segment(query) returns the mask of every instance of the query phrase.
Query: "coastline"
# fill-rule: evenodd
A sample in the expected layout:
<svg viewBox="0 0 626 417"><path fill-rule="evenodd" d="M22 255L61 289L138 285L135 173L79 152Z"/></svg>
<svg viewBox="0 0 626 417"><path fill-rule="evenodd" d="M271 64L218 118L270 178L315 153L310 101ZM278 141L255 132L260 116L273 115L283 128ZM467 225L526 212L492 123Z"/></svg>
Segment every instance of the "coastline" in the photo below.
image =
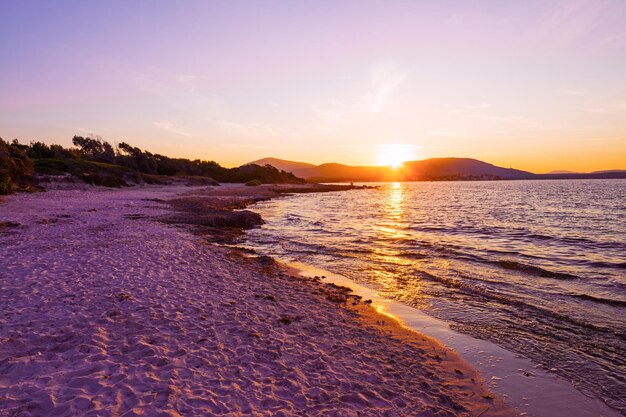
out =
<svg viewBox="0 0 626 417"><path fill-rule="evenodd" d="M260 204L249 207L268 217L268 231L254 231L249 243L242 245L276 257L280 260L294 265L306 276L325 276L327 281L351 288L365 299L373 299L375 304L381 311L394 317L413 330L433 337L458 353L481 373L491 389L503 398L517 412L538 417L566 414L572 416L620 416L620 410L607 405L608 399L583 389L585 385L580 386L580 381L564 377L559 371L568 364L553 362L550 366L534 357L525 357L516 350L504 348L492 342L452 330L448 322L434 318L411 306L378 294L376 284L372 284L364 261L355 266L352 276L361 277L356 281L336 273L343 270L347 275L352 272L348 263L342 263L341 255L333 257L333 251L342 254L341 241L351 248L349 239L354 238L349 232L354 220L344 210L337 216L327 209L343 205L352 208L349 201L362 201L358 194L346 193L337 200L320 196L294 196L288 200ZM312 234L312 239L306 243L301 243L298 227ZM327 258L306 255L317 247ZM328 226L330 230L325 234L326 240L317 235L317 230ZM347 237L337 243L329 241L338 233ZM599 383L592 376L586 375L587 383ZM326 225L323 219L329 216L333 219ZM348 217L347 226L341 222L344 216ZM550 348L546 347L546 354L550 354ZM311 211L318 203L320 208ZM356 236L362 240L364 234ZM296 248L291 248L292 241Z"/></svg>
<svg viewBox="0 0 626 417"><path fill-rule="evenodd" d="M320 219L333 214L327 210L320 209L318 214L310 211L317 201L325 208L327 204L313 198L293 196L290 200L274 202L249 207L268 217L270 238L263 237L263 231L254 231L250 246L261 253L277 256L279 260L295 266L305 276L326 276L326 281L351 288L365 299L372 299L378 310L397 319L406 327L434 338L459 354L481 373L490 389L503 398L517 413L539 417L556 415L581 416L621 416L620 410L607 405L605 397L591 394L580 387L576 381L563 377L559 371L559 362L547 367L544 362L529 359L516 351L504 348L494 343L452 330L448 322L434 318L411 306L379 295L374 284L369 283L367 277L356 281L331 271L331 263L320 260L321 267L311 258L298 256L309 248L324 245L319 239L312 239L307 247L298 245L293 251L276 249L282 247L289 248L288 243L294 241L297 245L299 240L294 238L295 227L303 223L313 224L312 233L315 237L315 227L321 223ZM340 245L330 244L328 252L321 248L322 253L332 253L332 249L341 252ZM340 228L336 223L327 234L332 237ZM307 219L300 222L291 221L293 217ZM358 270L367 275L361 264ZM595 381L588 375L586 381ZM340 219L344 216L336 216L332 220ZM298 210L303 210L302 218ZM284 241L278 240L283 235Z"/></svg>
<svg viewBox="0 0 626 417"><path fill-rule="evenodd" d="M557 415L566 415L572 417L598 416L603 417L620 417L619 411L611 408L597 398L586 396L565 379L543 369L525 357L503 348L491 342L475 338L451 329L449 323L432 317L410 306L378 295L376 290L366 287L346 277L308 265L300 264L290 264L304 276L323 275L326 282L351 288L354 294L373 301L377 315L390 318L407 331L430 338L456 354L477 371L489 389L504 400L518 415L538 417L551 417Z"/></svg>
<svg viewBox="0 0 626 417"><path fill-rule="evenodd" d="M472 368L431 352L440 348L419 339L409 342L361 321L356 311L340 301L342 291L312 279L298 279L266 257L252 257L239 250L208 243L203 233L189 233L195 226L174 226L163 221L173 213L164 200L202 190L197 188L158 186L119 190L61 191L8 197L0 205L1 219L13 224L2 229L2 272L0 376L0 411L28 415L92 415L158 413L165 415L374 415L507 416L512 412L478 380L471 381ZM215 189L224 201L228 187Z"/></svg>

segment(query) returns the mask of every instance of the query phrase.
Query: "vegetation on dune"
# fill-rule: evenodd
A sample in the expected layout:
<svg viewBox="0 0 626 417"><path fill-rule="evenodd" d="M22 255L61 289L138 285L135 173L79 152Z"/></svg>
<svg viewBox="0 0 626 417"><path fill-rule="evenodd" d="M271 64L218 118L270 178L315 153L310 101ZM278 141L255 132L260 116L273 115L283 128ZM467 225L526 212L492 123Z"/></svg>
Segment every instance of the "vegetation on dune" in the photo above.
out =
<svg viewBox="0 0 626 417"><path fill-rule="evenodd" d="M235 168L226 168L213 161L193 160L178 158L172 158L142 150L123 142L114 146L99 137L74 136L73 140L74 148L65 148L59 145L50 145L40 142L32 142L27 145L21 144L15 139L11 144L0 139L0 194L6 194L32 180L34 174L47 175L70 175L90 184L111 187L122 187L134 183L167 184L174 178L184 178L186 182L194 184L219 184L216 182L239 182L243 183L255 181L259 183L304 183L305 181L293 175L270 166L248 165Z"/></svg>
<svg viewBox="0 0 626 417"><path fill-rule="evenodd" d="M8 194L15 189L23 188L31 183L34 171L32 161L17 142L10 143L6 142L0 138L0 194Z"/></svg>

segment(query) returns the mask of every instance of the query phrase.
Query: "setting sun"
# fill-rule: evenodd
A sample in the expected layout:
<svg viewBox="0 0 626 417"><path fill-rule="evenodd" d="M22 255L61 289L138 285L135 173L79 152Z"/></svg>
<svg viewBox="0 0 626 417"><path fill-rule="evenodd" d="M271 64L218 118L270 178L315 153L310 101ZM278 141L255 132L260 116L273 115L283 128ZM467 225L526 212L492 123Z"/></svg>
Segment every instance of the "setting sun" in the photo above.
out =
<svg viewBox="0 0 626 417"><path fill-rule="evenodd" d="M101 1L0 0L0 209L0 415L136 415L343 416L626 417L626 76L626 0L398 0L376 1L117 0Z"/></svg>
<svg viewBox="0 0 626 417"><path fill-rule="evenodd" d="M405 144L385 144L380 146L378 152L378 165L385 166L390 166L395 169L401 167L405 161L414 160L415 158L415 154L416 146Z"/></svg>

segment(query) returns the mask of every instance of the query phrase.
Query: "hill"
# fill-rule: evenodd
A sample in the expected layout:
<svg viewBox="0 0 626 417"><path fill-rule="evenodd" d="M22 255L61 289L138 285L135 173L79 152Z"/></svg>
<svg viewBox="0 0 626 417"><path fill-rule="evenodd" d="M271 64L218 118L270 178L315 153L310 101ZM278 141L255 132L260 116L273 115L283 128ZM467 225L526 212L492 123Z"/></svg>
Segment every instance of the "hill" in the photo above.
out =
<svg viewBox="0 0 626 417"><path fill-rule="evenodd" d="M412 181L429 180L433 181L440 180L486 180L509 179L526 179L535 178L536 175L529 172L508 168L504 168L470 158L434 158L418 161L405 162L402 167L395 169L385 166L352 166L335 163L328 163L316 166L299 162L287 161L266 157L263 161L277 168L288 171L287 167L293 167L291 172L295 175L310 181L325 182L360 181L393 181L397 180ZM280 161L280 166L272 165L271 160Z"/></svg>
<svg viewBox="0 0 626 417"><path fill-rule="evenodd" d="M530 179L535 177L535 174L525 171L509 168L503 168L479 160L467 158L433 158L425 160L404 163L404 169L408 171L407 176L412 180L483 180L514 179Z"/></svg>
<svg viewBox="0 0 626 417"><path fill-rule="evenodd" d="M590 174L626 174L626 170L619 170L615 169L617 170L609 170L595 171Z"/></svg>
<svg viewBox="0 0 626 417"><path fill-rule="evenodd" d="M547 173L545 174L550 175L569 174L578 174L578 172L566 170L554 170Z"/></svg>
<svg viewBox="0 0 626 417"><path fill-rule="evenodd" d="M280 170L289 172L293 172L296 170L311 168L315 167L315 165L310 163L290 161L271 157L267 157L245 164L246 165L257 165L261 166L270 165Z"/></svg>

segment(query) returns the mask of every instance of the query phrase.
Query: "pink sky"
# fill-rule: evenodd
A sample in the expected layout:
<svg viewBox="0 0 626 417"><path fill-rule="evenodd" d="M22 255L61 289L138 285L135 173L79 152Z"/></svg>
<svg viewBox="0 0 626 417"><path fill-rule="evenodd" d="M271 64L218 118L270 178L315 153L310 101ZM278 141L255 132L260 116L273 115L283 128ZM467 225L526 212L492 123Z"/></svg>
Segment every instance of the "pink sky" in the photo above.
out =
<svg viewBox="0 0 626 417"><path fill-rule="evenodd" d="M0 136L5 139L38 140L69 145L73 134L97 134L110 141L123 141L167 155L217 160L228 167L267 156L318 163L334 161L365 165L376 164L390 144L402 145L408 160L442 156L465 156L536 172L564 169L585 171L626 167L626 1L612 1L304 2L69 2L2 2L0 33Z"/></svg>

